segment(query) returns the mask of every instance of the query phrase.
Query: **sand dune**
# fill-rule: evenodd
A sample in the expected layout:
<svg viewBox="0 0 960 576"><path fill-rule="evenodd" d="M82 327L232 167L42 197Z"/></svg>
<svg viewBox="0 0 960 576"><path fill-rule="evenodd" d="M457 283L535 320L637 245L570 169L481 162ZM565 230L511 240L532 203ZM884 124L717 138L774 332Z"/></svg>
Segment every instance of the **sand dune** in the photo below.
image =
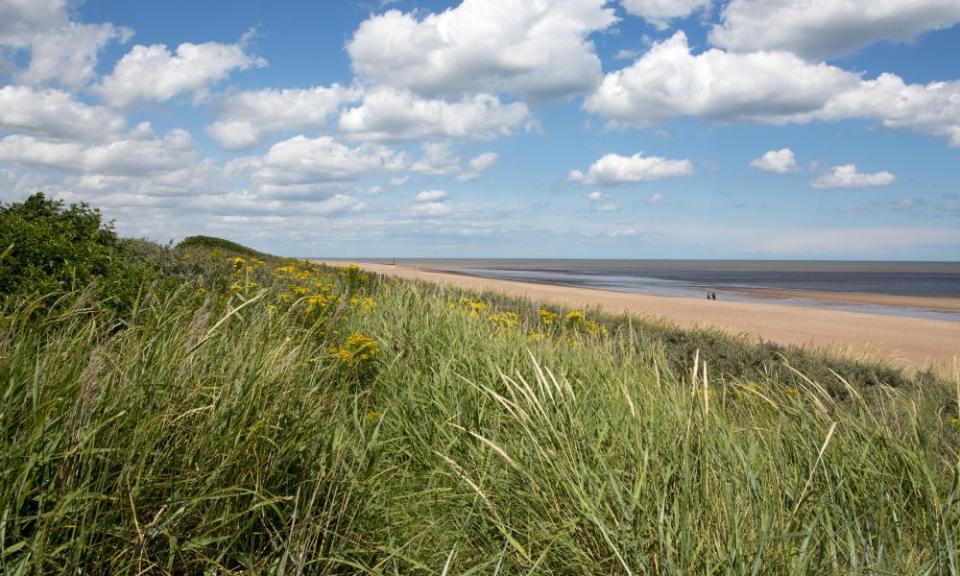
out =
<svg viewBox="0 0 960 576"><path fill-rule="evenodd" d="M884 359L909 368L932 368L950 372L960 354L960 323L759 303L749 303L665 297L481 278L420 268L408 265L360 264L367 271L403 278L437 282L474 290L487 290L541 301L573 306L595 306L612 313L626 312L668 320L682 326L708 326L780 343L827 349L859 358ZM346 262L322 260L318 262L336 266Z"/></svg>

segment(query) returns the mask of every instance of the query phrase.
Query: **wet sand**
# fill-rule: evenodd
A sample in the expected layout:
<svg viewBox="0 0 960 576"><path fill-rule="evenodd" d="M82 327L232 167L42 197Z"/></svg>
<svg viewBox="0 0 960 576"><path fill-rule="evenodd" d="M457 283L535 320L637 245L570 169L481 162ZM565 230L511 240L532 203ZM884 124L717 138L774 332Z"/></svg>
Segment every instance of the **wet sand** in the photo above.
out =
<svg viewBox="0 0 960 576"><path fill-rule="evenodd" d="M954 312L960 311L960 298L943 297L911 296L858 293L826 292L818 291L772 289L725 289L729 291L769 298L793 298L827 302L865 304Z"/></svg>
<svg viewBox="0 0 960 576"><path fill-rule="evenodd" d="M596 307L611 313L625 312L670 321L682 327L714 327L734 333L781 343L823 349L857 358L889 361L896 365L918 369L931 368L951 373L960 353L960 323L934 320L799 307L772 303L752 303L669 297L483 278L432 270L410 265L361 264L365 270L395 277L435 282L473 290L498 292L511 296L569 306ZM333 266L343 266L347 261L318 261Z"/></svg>

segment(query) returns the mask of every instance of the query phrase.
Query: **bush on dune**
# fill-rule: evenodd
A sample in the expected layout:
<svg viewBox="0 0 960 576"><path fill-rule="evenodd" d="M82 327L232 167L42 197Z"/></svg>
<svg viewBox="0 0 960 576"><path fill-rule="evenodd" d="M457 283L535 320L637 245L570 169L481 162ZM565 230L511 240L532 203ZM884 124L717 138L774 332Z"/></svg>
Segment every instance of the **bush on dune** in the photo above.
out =
<svg viewBox="0 0 960 576"><path fill-rule="evenodd" d="M784 367L778 350L758 348L720 334L688 334L654 324L371 276L355 268L330 269L304 262L266 258L208 243L171 249L144 244L127 246L128 261L153 271L128 308L101 306L103 276L54 288L58 307L38 307L36 298L19 293L3 295L0 353L0 573L7 574L409 574L739 574L958 573L959 497L957 392L949 385L859 363L838 378L829 359L795 349L784 349L797 373ZM812 379L801 368L827 366Z"/></svg>
<svg viewBox="0 0 960 576"><path fill-rule="evenodd" d="M0 265L0 295L22 292L38 292L60 290L86 286L92 279L108 275L114 269L118 241L110 225L104 225L100 212L82 204L66 207L63 202L48 199L42 194L35 194L23 202L0 206L0 251L3 255Z"/></svg>

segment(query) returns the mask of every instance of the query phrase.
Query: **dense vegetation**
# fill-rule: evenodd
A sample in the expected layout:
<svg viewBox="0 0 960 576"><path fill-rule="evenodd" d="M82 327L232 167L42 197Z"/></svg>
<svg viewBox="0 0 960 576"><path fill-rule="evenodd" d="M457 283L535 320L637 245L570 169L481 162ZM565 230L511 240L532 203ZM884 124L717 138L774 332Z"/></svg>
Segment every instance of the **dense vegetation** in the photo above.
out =
<svg viewBox="0 0 960 576"><path fill-rule="evenodd" d="M679 331L668 326L369 276L356 268L334 269L258 255L209 238L172 247L117 240L95 211L38 197L0 210L0 279L0 549L1 574L413 574L958 574L958 391L944 380L767 345L754 345L719 333Z"/></svg>

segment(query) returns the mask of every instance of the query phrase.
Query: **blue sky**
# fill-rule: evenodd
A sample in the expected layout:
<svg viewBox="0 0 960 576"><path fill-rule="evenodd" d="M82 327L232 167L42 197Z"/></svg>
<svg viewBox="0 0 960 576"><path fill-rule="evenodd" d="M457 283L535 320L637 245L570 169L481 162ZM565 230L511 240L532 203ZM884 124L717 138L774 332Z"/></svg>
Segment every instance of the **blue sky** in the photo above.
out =
<svg viewBox="0 0 960 576"><path fill-rule="evenodd" d="M166 241L192 234L216 234L277 253L305 256L387 257L784 258L957 260L960 244L960 61L960 7L956 0L527 0L278 2L168 2L0 0L0 201L18 200L37 190L102 207L122 234Z"/></svg>

